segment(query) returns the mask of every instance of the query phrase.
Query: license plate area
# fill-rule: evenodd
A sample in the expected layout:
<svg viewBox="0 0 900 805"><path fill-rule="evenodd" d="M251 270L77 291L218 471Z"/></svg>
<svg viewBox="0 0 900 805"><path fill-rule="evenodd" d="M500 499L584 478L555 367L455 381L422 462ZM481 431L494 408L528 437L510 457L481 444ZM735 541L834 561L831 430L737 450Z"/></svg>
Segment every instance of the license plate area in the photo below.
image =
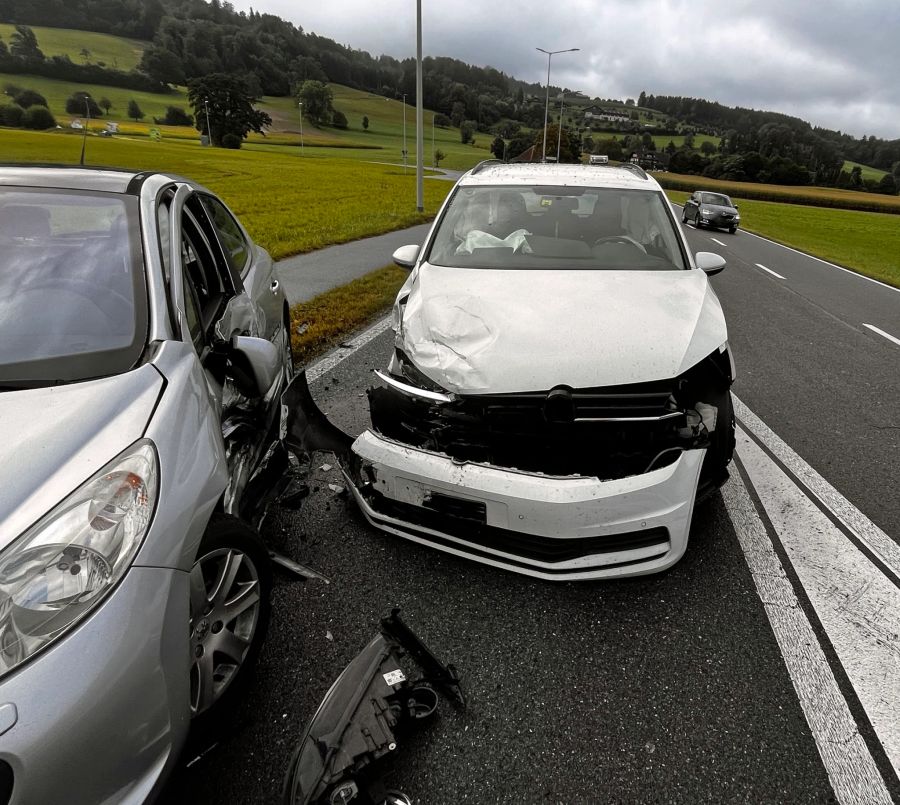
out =
<svg viewBox="0 0 900 805"><path fill-rule="evenodd" d="M485 502L460 498L438 492L427 492L424 496L422 502L423 507L444 515L458 519L466 520L483 525L487 523L487 514Z"/></svg>

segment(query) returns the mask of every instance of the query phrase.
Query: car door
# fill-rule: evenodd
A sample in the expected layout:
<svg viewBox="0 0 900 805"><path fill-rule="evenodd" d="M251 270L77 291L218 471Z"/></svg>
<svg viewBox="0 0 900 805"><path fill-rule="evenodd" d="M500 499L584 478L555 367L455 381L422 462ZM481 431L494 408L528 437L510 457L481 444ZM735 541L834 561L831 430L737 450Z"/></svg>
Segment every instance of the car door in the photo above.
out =
<svg viewBox="0 0 900 805"><path fill-rule="evenodd" d="M240 283L256 307L260 326L260 335L281 346L287 335L284 325L287 319L287 309L283 291L275 273L273 261L267 252L253 243L237 220L220 199L205 192L198 195L208 216L235 282Z"/></svg>

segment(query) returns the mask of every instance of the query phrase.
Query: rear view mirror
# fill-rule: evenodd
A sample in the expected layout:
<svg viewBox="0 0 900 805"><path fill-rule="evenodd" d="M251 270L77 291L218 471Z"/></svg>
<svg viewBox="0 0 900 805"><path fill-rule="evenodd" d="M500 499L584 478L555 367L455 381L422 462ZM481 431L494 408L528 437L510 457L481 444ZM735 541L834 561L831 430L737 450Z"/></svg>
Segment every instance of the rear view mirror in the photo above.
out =
<svg viewBox="0 0 900 805"><path fill-rule="evenodd" d="M403 268L410 270L415 267L420 247L415 244L399 247L393 254L392 258L395 264Z"/></svg>
<svg viewBox="0 0 900 805"><path fill-rule="evenodd" d="M282 352L271 342L262 338L243 336L235 336L230 343L226 373L243 395L253 398L262 397L269 391L282 370Z"/></svg>
<svg viewBox="0 0 900 805"><path fill-rule="evenodd" d="M709 252L698 252L695 256L695 260L697 267L705 272L709 276L720 273L726 267L726 260L717 254Z"/></svg>

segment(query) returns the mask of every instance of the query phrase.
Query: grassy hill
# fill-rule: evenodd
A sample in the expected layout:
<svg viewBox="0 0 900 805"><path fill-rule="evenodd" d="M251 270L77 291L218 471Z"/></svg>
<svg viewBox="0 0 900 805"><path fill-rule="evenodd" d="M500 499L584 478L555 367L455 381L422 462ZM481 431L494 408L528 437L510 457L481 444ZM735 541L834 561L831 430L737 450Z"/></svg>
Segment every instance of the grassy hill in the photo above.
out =
<svg viewBox="0 0 900 805"><path fill-rule="evenodd" d="M843 169L844 171L851 172L852 168L858 166L861 168L861 177L863 180L870 179L875 181L879 181L888 172L883 170L872 167L848 160L844 162Z"/></svg>
<svg viewBox="0 0 900 805"><path fill-rule="evenodd" d="M46 56L66 55L75 63L85 63L85 59L81 54L82 48L90 51L87 61L91 63L101 63L107 67L128 72L135 68L140 61L148 43L106 34L58 28L30 26L36 35L39 47ZM15 28L10 24L0 23L0 37L8 45Z"/></svg>

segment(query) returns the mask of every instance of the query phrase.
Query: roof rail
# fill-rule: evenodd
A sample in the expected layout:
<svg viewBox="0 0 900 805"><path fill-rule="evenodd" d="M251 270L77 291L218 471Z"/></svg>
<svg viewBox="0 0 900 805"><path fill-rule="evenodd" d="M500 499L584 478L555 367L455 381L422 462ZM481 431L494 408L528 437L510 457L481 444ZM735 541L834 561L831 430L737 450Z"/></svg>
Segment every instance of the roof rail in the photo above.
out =
<svg viewBox="0 0 900 805"><path fill-rule="evenodd" d="M487 159L478 163L471 171L471 175L475 175L488 166L494 164L505 164L502 160L498 159Z"/></svg>
<svg viewBox="0 0 900 805"><path fill-rule="evenodd" d="M620 167L630 171L640 178L647 180L649 177L645 170L638 165L630 162L623 162L617 167Z"/></svg>

